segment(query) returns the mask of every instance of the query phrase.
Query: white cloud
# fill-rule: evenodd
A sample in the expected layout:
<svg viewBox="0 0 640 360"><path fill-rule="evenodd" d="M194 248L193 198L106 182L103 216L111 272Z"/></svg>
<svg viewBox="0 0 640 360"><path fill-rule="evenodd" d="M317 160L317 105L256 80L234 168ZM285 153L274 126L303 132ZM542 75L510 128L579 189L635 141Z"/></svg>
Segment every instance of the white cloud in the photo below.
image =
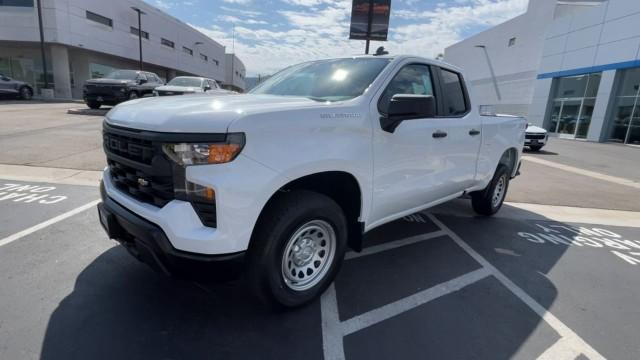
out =
<svg viewBox="0 0 640 360"><path fill-rule="evenodd" d="M224 22L236 24L262 25L267 24L267 22L262 20L258 20L250 18L242 19L235 16L229 15L222 15L217 17L218 20Z"/></svg>
<svg viewBox="0 0 640 360"><path fill-rule="evenodd" d="M299 10L288 10L279 12L288 25L287 29L273 26L268 29L252 29L243 25L252 23L240 16L231 16L225 19L236 24L235 52L245 64L249 75L262 74L269 74L289 65L314 59L339 56L362 54L365 46L364 41L348 41L351 6L351 0L282 0L292 4L306 7ZM527 0L456 0L445 7L437 7L433 10L424 12L392 10L391 28L388 42L372 42L372 52L379 46L384 46L393 54L409 53L429 57L434 57L448 46L460 40L465 30L475 26L491 26L503 22L524 12L527 6ZM220 26L202 27L195 27L202 32L231 49L231 26L224 32ZM321 8L315 7L321 2L325 3Z"/></svg>
<svg viewBox="0 0 640 360"><path fill-rule="evenodd" d="M248 4L252 1L250 0L223 0L223 2L233 4L247 5Z"/></svg>
<svg viewBox="0 0 640 360"><path fill-rule="evenodd" d="M263 13L258 11L249 10L236 8L233 8L225 6L220 6L220 9L224 11L238 14L243 15L249 17L255 17L263 15Z"/></svg>

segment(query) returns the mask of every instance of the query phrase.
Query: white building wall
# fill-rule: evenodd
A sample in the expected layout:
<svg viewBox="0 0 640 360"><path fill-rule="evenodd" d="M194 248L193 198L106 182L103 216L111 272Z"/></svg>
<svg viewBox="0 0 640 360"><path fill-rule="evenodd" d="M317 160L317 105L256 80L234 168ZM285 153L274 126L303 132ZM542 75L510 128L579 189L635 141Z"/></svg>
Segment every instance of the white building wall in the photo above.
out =
<svg viewBox="0 0 640 360"><path fill-rule="evenodd" d="M494 104L499 112L510 113L521 115L526 115L533 93L533 85L535 81L540 61L544 39L544 24L552 22L556 0L536 0L531 2L528 11L524 14L453 45L445 50L445 61L463 68L469 83L474 89L479 104ZM475 46L484 45L494 69L501 99L498 99L492 79L488 62L483 49ZM515 37L515 45L509 47L509 41Z"/></svg>
<svg viewBox="0 0 640 360"><path fill-rule="evenodd" d="M237 90L246 91L246 86L245 81L246 71L245 67L241 60L234 54L226 54L225 69L225 75L224 84L232 87Z"/></svg>
<svg viewBox="0 0 640 360"><path fill-rule="evenodd" d="M149 39L142 39L144 70L155 72L167 80L177 75L186 74L209 77L224 83L227 76L225 72L225 47L186 24L140 0L113 0L106 2L99 0L43 0L43 25L49 71L54 70L53 78L57 97L66 97L70 94L77 99L81 94L81 85L90 76L89 63L121 68L136 68L139 57L138 36L131 33L131 27L138 28L137 13L130 7L138 7L146 13L142 18L142 30L149 33ZM20 7L0 6L0 58L19 59L29 59L35 66L25 78L38 87L42 86L40 54L34 55L39 46L38 16L35 0L33 7ZM109 26L87 19L87 10L113 20L113 26ZM244 63L235 57L243 75L234 80L239 88L244 89ZM161 44L162 37L176 44L172 48ZM183 46L193 50L193 56L183 51ZM68 78L69 66L74 80ZM67 47L66 52L58 46ZM203 59L200 54L206 55L207 59Z"/></svg>
<svg viewBox="0 0 640 360"><path fill-rule="evenodd" d="M445 50L445 60L464 69L469 83L474 89L480 104L496 105L497 111L518 115L528 115L530 106L534 98L534 88L539 70L545 61L542 57L543 52L564 50L565 44L562 40L547 42L545 32L556 27L564 27L564 22L554 22L554 18L579 14L603 0L581 1L564 1L558 6L558 0L530 0L527 12L517 17L455 44ZM475 45L484 45L494 70L501 98L498 99L484 50ZM516 42L514 46L509 46L509 41L514 37ZM547 62L558 61L550 57Z"/></svg>
<svg viewBox="0 0 640 360"><path fill-rule="evenodd" d="M534 98L530 113L529 120L540 126L544 126L550 97L554 95L550 90L552 78L598 72L603 72L587 139L594 141L606 141L608 125L607 121L612 109L612 101L615 97L617 73L625 68L640 67L640 0L610 0L598 6L590 7L579 13L555 19L545 35L545 41L539 73L534 92L540 94L540 98ZM545 101L543 93L548 93Z"/></svg>
<svg viewBox="0 0 640 360"><path fill-rule="evenodd" d="M138 37L130 33L130 26L138 28L137 15L130 7L135 6L147 13L142 16L142 29L150 34L149 40L143 39L143 55L144 61L152 64L185 72L213 78L222 81L224 77L224 61L225 47L189 26L140 0L43 0L43 18L45 42L56 43L72 46L138 61ZM0 11L0 40L37 42L39 39L36 7L29 8L1 6ZM86 10L104 16L113 20L113 28L86 19ZM160 44L163 37L175 43L174 49ZM182 51L183 45L193 50L193 57ZM199 57L200 52L208 56L208 61L204 61ZM196 45L197 41L203 44Z"/></svg>

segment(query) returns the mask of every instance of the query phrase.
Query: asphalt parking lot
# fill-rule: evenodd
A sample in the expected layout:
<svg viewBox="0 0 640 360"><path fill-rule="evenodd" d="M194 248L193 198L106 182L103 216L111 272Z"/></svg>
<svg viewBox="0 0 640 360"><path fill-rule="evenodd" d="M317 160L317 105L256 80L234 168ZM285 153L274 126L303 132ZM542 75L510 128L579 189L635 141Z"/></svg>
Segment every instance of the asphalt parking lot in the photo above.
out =
<svg viewBox="0 0 640 360"><path fill-rule="evenodd" d="M632 170L618 172L613 164L598 168L597 159L587 163L570 155L581 143L553 139L546 154L526 154L561 166L526 159L521 176L512 182L508 203L495 218L476 217L463 198L380 227L367 235L365 251L349 254L337 280L319 301L299 310L276 313L258 306L240 284L204 284L168 278L139 263L103 233L96 215L97 186L67 185L64 177L52 182L19 179L23 175L0 174L0 359L164 358L367 359L408 358L513 359L637 359L640 352L640 312L636 311L640 290L640 222L637 180ZM46 144L53 131L76 133L78 152L87 151L86 157L66 149L41 149L74 169L90 170L101 167L102 158L90 150L100 132L100 117L63 114L64 107L56 103L60 116L52 116L50 126L25 121L21 133L2 127L0 149L10 149L15 137ZM0 151L0 164L13 164L6 169L29 168L36 166ZM639 149L608 145L623 158L631 162ZM65 167L55 160L47 160L45 168ZM594 178L585 171L606 175ZM583 150L610 153L599 148Z"/></svg>

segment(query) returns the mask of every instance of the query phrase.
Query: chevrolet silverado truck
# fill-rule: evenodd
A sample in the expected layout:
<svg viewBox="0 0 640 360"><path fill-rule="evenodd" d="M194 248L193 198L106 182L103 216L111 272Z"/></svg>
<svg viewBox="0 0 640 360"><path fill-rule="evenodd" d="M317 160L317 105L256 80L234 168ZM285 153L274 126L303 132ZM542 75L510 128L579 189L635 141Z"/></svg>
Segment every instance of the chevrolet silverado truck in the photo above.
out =
<svg viewBox="0 0 640 360"><path fill-rule="evenodd" d="M164 84L162 80L154 73L134 70L117 70L112 72L103 78L87 80L83 87L83 98L88 107L92 109L98 109L103 105L116 105L122 102L143 97L148 95L152 95L155 88Z"/></svg>
<svg viewBox="0 0 640 360"><path fill-rule="evenodd" d="M517 175L524 142L525 120L517 117L485 116L468 92L461 70L442 62L409 56L362 56L309 62L286 68L246 94L217 97L202 95L139 99L118 105L107 114L102 129L107 162L101 186L102 201L98 207L100 220L109 237L118 241L137 258L166 274L213 279L232 277L243 279L261 299L275 306L296 307L315 299L334 280L347 250L362 251L365 233L391 221L467 194L476 213L490 216L501 208L511 179Z"/></svg>

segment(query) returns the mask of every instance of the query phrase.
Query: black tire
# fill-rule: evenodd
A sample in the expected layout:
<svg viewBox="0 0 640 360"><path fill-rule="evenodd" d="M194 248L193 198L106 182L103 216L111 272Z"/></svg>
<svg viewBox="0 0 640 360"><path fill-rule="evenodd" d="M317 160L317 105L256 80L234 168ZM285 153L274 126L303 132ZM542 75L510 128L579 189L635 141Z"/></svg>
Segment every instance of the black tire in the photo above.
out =
<svg viewBox="0 0 640 360"><path fill-rule="evenodd" d="M139 98L138 93L135 91L131 91L128 96L129 101L130 100L133 100Z"/></svg>
<svg viewBox="0 0 640 360"><path fill-rule="evenodd" d="M21 99L26 100L31 100L33 96L33 92L29 87L25 86L24 86L19 89L19 94Z"/></svg>
<svg viewBox="0 0 640 360"><path fill-rule="evenodd" d="M497 169L492 180L486 188L480 191L471 193L472 206L475 212L481 215L490 216L498 212L502 205L507 194L510 176L509 167L502 164L500 164ZM496 194L496 188L499 186L503 187L497 201L493 199Z"/></svg>
<svg viewBox="0 0 640 360"><path fill-rule="evenodd" d="M248 278L250 286L259 299L269 306L282 309L301 306L313 300L323 293L333 280L340 268L345 254L347 241L347 222L341 207L330 198L321 194L309 191L292 191L280 195L265 211L255 229L248 255ZM319 236L314 246L314 255L310 255L308 267L316 266L316 269L306 269L310 278L314 276L316 283L305 289L292 289L296 284L286 279L285 267L291 267L292 261L283 260L287 254L290 260L294 251L290 244L298 244L293 238L303 240L304 233L308 237ZM316 255L321 256L323 248L319 248L322 240L321 234L315 233L300 232L314 222L328 224L333 230L335 250L324 252L325 259L314 260ZM321 268L316 264L323 260ZM318 271L315 276L312 271ZM325 246L330 241L325 241Z"/></svg>
<svg viewBox="0 0 640 360"><path fill-rule="evenodd" d="M99 109L101 107L101 103L96 101L88 101L87 104L88 107L95 110Z"/></svg>
<svg viewBox="0 0 640 360"><path fill-rule="evenodd" d="M542 146L529 146L529 149L534 152L537 152L541 150Z"/></svg>

